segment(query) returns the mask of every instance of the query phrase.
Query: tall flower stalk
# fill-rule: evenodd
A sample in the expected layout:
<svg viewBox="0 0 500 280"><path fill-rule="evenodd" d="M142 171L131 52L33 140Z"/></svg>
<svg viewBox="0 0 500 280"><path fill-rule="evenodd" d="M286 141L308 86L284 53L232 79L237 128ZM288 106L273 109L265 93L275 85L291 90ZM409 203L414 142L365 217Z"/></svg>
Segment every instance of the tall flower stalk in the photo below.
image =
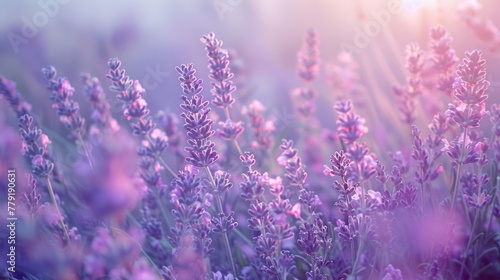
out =
<svg viewBox="0 0 500 280"><path fill-rule="evenodd" d="M220 157L215 149L215 144L209 139L216 133L212 128L213 121L209 117L210 109L208 106L209 101L204 101L202 94L203 89L202 85L203 81L195 76L196 71L193 64L189 64L176 67L181 85L183 94L181 98L183 102L180 106L184 112L181 115L185 122L184 126L187 132L187 146L185 149L188 154L185 161L197 167L205 169L209 179L204 181L207 192L215 196L216 203L215 207L218 213L218 217L211 220L213 227L213 231L222 234L224 243L230 263L233 274L237 276L237 272L229 243L228 232L235 228L237 224L234 220L234 212L230 212L226 215L221 196L233 186L229 179L229 173L222 171L218 171L213 174L209 167Z"/></svg>
<svg viewBox="0 0 500 280"><path fill-rule="evenodd" d="M400 101L399 110L404 116L402 120L404 123L413 124L416 118L414 114L416 107L416 98L422 94L422 87L423 89L421 74L424 63L424 52L420 48L418 44L414 43L408 45L406 48L406 69L408 72L407 85L402 87L394 86L394 93L399 97Z"/></svg>
<svg viewBox="0 0 500 280"><path fill-rule="evenodd" d="M33 117L27 114L24 115L19 118L19 133L23 142L22 143L22 147L24 155L31 163L32 173L37 176L44 179L46 181L49 194L65 236L66 242L70 243L70 240L65 223L58 204L56 200L54 191L52 186L51 179L54 167L54 163L49 159L47 157L45 152L47 149L50 142L48 138L37 126L33 124Z"/></svg>
<svg viewBox="0 0 500 280"><path fill-rule="evenodd" d="M490 84L486 79L486 70L485 65L486 61L482 57L482 52L477 50L465 53L465 57L457 69L457 78L454 85L454 96L456 99L456 104L449 104L446 113L455 124L462 128L462 133L460 138L448 143L446 140L444 149L453 161L456 167L456 175L452 192L451 210L453 213L457 197L460 191L460 178L463 166L467 164L474 163L479 160L479 156L474 149L477 142L472 141L468 134L471 129L477 128L485 113L485 100L488 98L487 91Z"/></svg>
<svg viewBox="0 0 500 280"><path fill-rule="evenodd" d="M48 81L47 89L51 90L51 94L50 98L53 103L53 107L56 111L62 124L70 131L70 138L78 140L85 154L88 164L93 171L93 164L86 144L83 139L86 133L85 120L79 112L80 108L78 103L72 99L75 90L74 89L67 78L63 77L56 78L57 70L52 66L48 66L42 69L42 72Z"/></svg>
<svg viewBox="0 0 500 280"><path fill-rule="evenodd" d="M301 51L297 54L298 64L298 71L297 73L300 79L304 82L304 86L296 89L293 92L293 96L295 100L296 109L301 117L302 117L306 120L309 119L316 109L315 101L317 98L317 92L311 87L311 83L316 79L319 69L320 62L319 59L319 46L318 33L314 28L310 28L306 33Z"/></svg>
<svg viewBox="0 0 500 280"><path fill-rule="evenodd" d="M87 73L83 73L81 76L81 81L84 86L84 90L85 94L88 98L91 103L92 107L91 119L93 122L93 124L89 130L90 134L99 132L100 133L113 133L119 131L120 127L117 121L113 117L110 110L111 106L106 98L106 94L104 91L98 78L94 77Z"/></svg>
<svg viewBox="0 0 500 280"><path fill-rule="evenodd" d="M450 97L453 92L453 85L455 77L454 70L454 66L458 59L455 54L455 50L452 48L451 44L453 40L444 27L439 25L431 29L430 34L430 40L431 38L430 46L432 51L431 56L433 67L436 71L438 75L437 89L443 92Z"/></svg>
<svg viewBox="0 0 500 280"><path fill-rule="evenodd" d="M167 140L165 136L153 129L157 126L149 115L150 111L146 100L141 97L145 90L137 80L133 81L129 77L125 75L125 70L120 68L122 63L118 58L113 58L108 61L109 73L105 76L112 81L112 85L110 89L118 93L116 98L123 103L123 113L129 122L131 123L132 133L137 136L143 137L146 141L139 150L139 155L148 157L156 161L160 162L163 166L172 176L176 177L176 173L167 165L161 157L163 151L167 145ZM158 168L155 164L152 164L149 160L145 160L150 164L143 165L152 168L142 168L151 172L144 172L143 177L147 177L146 181L150 180L152 182L159 177ZM156 186L160 182L155 182Z"/></svg>
<svg viewBox="0 0 500 280"><path fill-rule="evenodd" d="M146 200L150 207L154 207L158 209L163 219L164 223L168 224L169 219L160 197L167 186L163 183L160 171L162 165L174 178L178 178L176 174L162 158L162 154L168 145L168 138L159 129L155 129L156 125L151 117L149 108L146 100L141 97L145 90L137 80L133 81L125 74L125 70L121 68L121 61L116 58L111 58L108 62L109 71L106 77L111 80L112 84L110 89L118 93L116 98L123 103L123 114L130 123L132 130L132 134L138 137L142 140L140 145L137 149L137 153L140 157L139 165L140 169L140 175L149 188L149 194L153 194L154 198L156 202Z"/></svg>
<svg viewBox="0 0 500 280"><path fill-rule="evenodd" d="M230 62L229 54L227 50L222 48L223 41L217 39L214 33L210 33L201 37L201 42L205 44L205 48L209 62L208 67L210 71L209 77L211 81L212 87L211 92L214 98L211 102L216 106L223 109L226 119L225 121L218 123L221 127L218 131L218 133L224 140L233 141L240 156L244 154L238 141L239 136L243 133L244 127L242 122L236 122L232 120L229 109L235 101L234 97L232 95L236 88L233 83L232 79L234 76L229 66Z"/></svg>

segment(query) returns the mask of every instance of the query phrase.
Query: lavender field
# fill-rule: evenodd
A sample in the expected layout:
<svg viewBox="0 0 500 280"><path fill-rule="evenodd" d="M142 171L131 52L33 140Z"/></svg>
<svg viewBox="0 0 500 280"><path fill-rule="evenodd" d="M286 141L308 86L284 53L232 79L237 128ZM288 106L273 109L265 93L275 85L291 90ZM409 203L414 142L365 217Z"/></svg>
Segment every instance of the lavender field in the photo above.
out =
<svg viewBox="0 0 500 280"><path fill-rule="evenodd" d="M40 0L36 1L0 1L0 279L50 280L95 279L152 280L325 279L500 279L500 25L498 0L292 0L120 1Z"/></svg>

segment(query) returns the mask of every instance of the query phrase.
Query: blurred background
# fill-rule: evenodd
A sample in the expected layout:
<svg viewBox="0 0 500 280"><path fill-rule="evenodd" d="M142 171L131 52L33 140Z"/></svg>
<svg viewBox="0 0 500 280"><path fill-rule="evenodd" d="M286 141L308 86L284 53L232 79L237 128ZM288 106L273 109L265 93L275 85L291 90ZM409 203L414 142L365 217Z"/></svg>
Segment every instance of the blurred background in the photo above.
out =
<svg viewBox="0 0 500 280"><path fill-rule="evenodd" d="M200 77L205 80L205 94L209 94L207 62L204 46L198 38L212 31L224 42L224 47L237 52L233 69L237 75L236 79L244 77L244 89L252 95L245 100L258 99L268 108L275 108L283 114L294 111L287 95L302 82L297 76L297 52L301 49L306 30L312 26L319 31L321 72L313 87L319 92L317 117L323 122L335 122L330 116L322 118L322 112L331 111L335 93L328 84L325 70L330 63L336 63L338 55L346 44L355 45L357 32L382 11L387 11L394 0L319 0L315 1L293 0L199 0L195 1L175 0L128 1L68 0L41 0L37 1L0 1L0 74L17 82L19 90L29 103L35 104L35 112L42 117L44 125L56 130L60 127L56 114L50 110L49 92L45 88L46 82L40 69L48 64L55 65L60 76L67 76L76 90L75 99L81 101L82 116L86 116L91 111L83 92L79 76L81 72L88 72L100 79L105 89L111 84L105 77L108 58L119 57L131 78L139 80L148 92L145 96L153 112L160 110L178 111L180 89L174 67L182 63L194 63ZM392 130L401 127L392 89L393 84L405 84L404 50L407 43L418 42L423 50L428 50L428 34L431 27L437 24L445 26L454 39L453 46L461 59L466 50L479 49L484 50L493 93L497 93L500 88L499 56L490 50L492 44L478 39L474 33L461 19L457 10L460 3L477 1L441 0L402 0L402 11L391 14L386 27L382 26L377 34L368 38L368 43L352 55L358 65L359 79L364 89L361 99L368 101L358 114L368 118L367 125L381 137ZM500 5L498 0L482 0L479 15L500 27L500 18L496 15ZM430 122L431 115L419 120L425 125ZM15 116L10 112L6 115L15 125ZM0 110L8 110L6 103L0 102ZM492 94L490 102L499 100ZM111 100L115 94L108 93Z"/></svg>

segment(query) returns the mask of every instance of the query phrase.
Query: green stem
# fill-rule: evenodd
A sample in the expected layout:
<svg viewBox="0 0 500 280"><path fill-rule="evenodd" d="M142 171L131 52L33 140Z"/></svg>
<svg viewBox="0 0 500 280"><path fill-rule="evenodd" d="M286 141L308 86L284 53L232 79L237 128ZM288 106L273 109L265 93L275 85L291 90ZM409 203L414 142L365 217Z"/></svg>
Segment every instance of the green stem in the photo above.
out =
<svg viewBox="0 0 500 280"><path fill-rule="evenodd" d="M473 236L474 233L479 219L479 215L480 209L476 209L476 211L473 224L469 238L467 244L465 251L465 261L467 258L468 250L469 250ZM459 279L462 279L463 268L464 266L461 266L460 272L459 275ZM465 263L463 264L465 265Z"/></svg>
<svg viewBox="0 0 500 280"><path fill-rule="evenodd" d="M458 166L454 184L451 209L451 213L455 212L454 211L455 203L457 198L458 192L459 187L460 189L460 178L461 170L463 165L463 161L465 150L465 144L467 132L467 128L464 128L463 137L462 147L461 152L461 157L460 161L461 161Z"/></svg>
<svg viewBox="0 0 500 280"><path fill-rule="evenodd" d="M49 177L46 178L46 179L49 192L52 202L54 205L59 219L64 232L65 237L69 245L70 240L69 235L68 233L65 225L58 205L56 201L52 185Z"/></svg>
<svg viewBox="0 0 500 280"><path fill-rule="evenodd" d="M86 156L88 163L91 169L92 173L94 173L94 168L91 159L90 154L85 144L81 135L79 133L78 138L78 139Z"/></svg>
<svg viewBox="0 0 500 280"><path fill-rule="evenodd" d="M174 178L178 179L178 176L176 174L164 160L159 156L158 155L157 159L163 166L163 167L167 169L168 171Z"/></svg>
<svg viewBox="0 0 500 280"><path fill-rule="evenodd" d="M223 238L225 247L230 261L232 270L235 277L237 277L236 268L232 254L230 246L228 237L227 232L223 232ZM218 193L216 196L215 194L217 209L219 213L224 214L224 211L220 195ZM215 181L209 168L205 166L205 169L208 175L213 186L215 187Z"/></svg>
<svg viewBox="0 0 500 280"><path fill-rule="evenodd" d="M363 240L363 236L360 236L358 249L356 255L356 256L352 269L351 276L355 278L353 279L356 279L356 270L359 263L361 254L364 244Z"/></svg>
<svg viewBox="0 0 500 280"><path fill-rule="evenodd" d="M178 179L178 177L171 167L165 162L161 156L162 155L159 155L155 157L155 158L174 178ZM153 140L151 139L150 135L147 134L145 137L148 142L152 145L153 144Z"/></svg>
<svg viewBox="0 0 500 280"><path fill-rule="evenodd" d="M425 197L424 187L424 183L421 183L421 200L422 214L425 214L425 209L424 211L425 206L424 195Z"/></svg>

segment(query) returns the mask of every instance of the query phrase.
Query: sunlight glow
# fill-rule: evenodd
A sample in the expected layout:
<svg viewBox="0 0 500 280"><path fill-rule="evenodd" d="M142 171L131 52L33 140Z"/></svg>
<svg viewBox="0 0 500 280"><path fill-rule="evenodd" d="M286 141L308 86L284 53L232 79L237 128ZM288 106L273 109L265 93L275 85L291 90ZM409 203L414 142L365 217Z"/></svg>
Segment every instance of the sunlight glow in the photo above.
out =
<svg viewBox="0 0 500 280"><path fill-rule="evenodd" d="M403 6L405 10L412 12L416 11L425 6L435 5L440 1L438 0L403 0L402 3Z"/></svg>

